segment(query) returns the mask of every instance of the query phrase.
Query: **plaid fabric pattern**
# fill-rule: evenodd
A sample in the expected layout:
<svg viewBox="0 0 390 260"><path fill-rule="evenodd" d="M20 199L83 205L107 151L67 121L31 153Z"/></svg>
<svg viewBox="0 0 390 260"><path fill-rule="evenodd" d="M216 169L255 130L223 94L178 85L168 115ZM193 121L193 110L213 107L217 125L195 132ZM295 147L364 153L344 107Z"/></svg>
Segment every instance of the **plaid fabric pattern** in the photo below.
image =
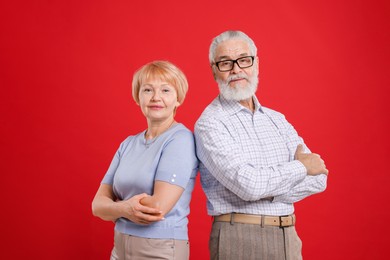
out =
<svg viewBox="0 0 390 260"><path fill-rule="evenodd" d="M254 96L255 109L253 113L235 101L229 101L219 96L205 109L195 126L195 134L198 158L201 160L200 167L201 184L207 197L207 206L209 215L217 215L234 212L239 213L273 215L277 216L292 214L294 210L293 203L313 194L323 191L326 187L327 176L323 174L316 176L308 176L303 164L293 158L298 144L303 144L306 152L310 152L301 138L281 113L261 106L258 100Z"/></svg>

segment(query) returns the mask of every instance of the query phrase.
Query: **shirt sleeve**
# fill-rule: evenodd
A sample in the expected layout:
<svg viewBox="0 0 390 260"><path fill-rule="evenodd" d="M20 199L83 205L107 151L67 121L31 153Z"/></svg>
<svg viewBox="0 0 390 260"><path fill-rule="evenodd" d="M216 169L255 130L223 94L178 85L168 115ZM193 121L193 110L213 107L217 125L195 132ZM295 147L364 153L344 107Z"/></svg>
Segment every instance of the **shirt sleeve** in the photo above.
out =
<svg viewBox="0 0 390 260"><path fill-rule="evenodd" d="M299 201L311 195L322 192L326 189L327 177L327 175L323 174L316 176L306 176L304 180L295 186L291 188L292 189L285 194L277 196L274 197L273 202L294 203Z"/></svg>
<svg viewBox="0 0 390 260"><path fill-rule="evenodd" d="M238 141L235 140L234 134L229 132L223 121L208 117L198 121L195 128L195 133L198 157L213 177L225 187L242 199L246 201L254 201L269 197L273 197L287 193L295 186L303 181L306 175L306 168L298 161L290 161L277 165L273 165L266 167L256 168L242 152Z"/></svg>
<svg viewBox="0 0 390 260"><path fill-rule="evenodd" d="M306 175L304 179L300 182L293 186L287 193L279 195L274 197L273 202L295 203L311 195L322 192L326 189L327 181L327 175L323 174L315 176ZM280 128L283 129L282 133L285 137L288 146L290 151L290 159L294 160L296 148L301 143L304 147L304 153L311 153L310 149L306 145L303 140L298 134L294 128L283 116L278 124L284 126Z"/></svg>
<svg viewBox="0 0 390 260"><path fill-rule="evenodd" d="M192 132L185 130L180 130L174 134L171 138L165 145L163 149L161 157L157 167L156 173L155 180L167 182L174 185L177 185L185 189L191 177L195 179L198 168L198 162L197 158L195 154L195 147L194 138Z"/></svg>
<svg viewBox="0 0 390 260"><path fill-rule="evenodd" d="M120 145L116 152L104 177L103 176L102 184L106 184L113 185L114 177L118 167L120 163L121 155L124 148L130 141L131 140L131 136L125 139Z"/></svg>

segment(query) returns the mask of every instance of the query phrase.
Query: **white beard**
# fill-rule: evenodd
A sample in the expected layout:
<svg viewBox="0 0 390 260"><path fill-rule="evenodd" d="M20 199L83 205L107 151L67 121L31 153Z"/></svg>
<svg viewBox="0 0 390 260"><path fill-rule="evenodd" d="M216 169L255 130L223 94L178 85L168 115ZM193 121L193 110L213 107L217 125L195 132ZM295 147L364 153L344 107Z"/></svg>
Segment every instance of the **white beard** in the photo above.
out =
<svg viewBox="0 0 390 260"><path fill-rule="evenodd" d="M229 76L227 80L225 81L220 80L222 79L216 79L217 82L219 87L220 93L225 99L239 101L251 98L255 93L257 89L258 83L258 77L256 72L251 78L248 78L245 74L241 73L240 74ZM239 78L243 78L247 80L248 81L248 85L246 87L242 87L242 85L238 83L235 87L230 87L229 84L231 80L237 79Z"/></svg>

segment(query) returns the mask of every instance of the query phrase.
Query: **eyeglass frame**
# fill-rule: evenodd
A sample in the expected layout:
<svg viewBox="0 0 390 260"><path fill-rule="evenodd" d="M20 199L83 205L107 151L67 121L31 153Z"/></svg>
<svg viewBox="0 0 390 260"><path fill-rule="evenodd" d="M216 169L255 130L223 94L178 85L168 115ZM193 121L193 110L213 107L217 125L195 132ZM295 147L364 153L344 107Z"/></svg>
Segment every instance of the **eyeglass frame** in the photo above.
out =
<svg viewBox="0 0 390 260"><path fill-rule="evenodd" d="M222 72L226 72L230 71L234 69L234 64L237 64L238 67L242 69L248 68L253 66L254 62L254 60L255 56L244 56L237 59L233 60L222 60L214 63L213 65L215 65L221 73ZM227 62L225 61L229 61L233 62L232 67L230 70L221 70L218 65L218 64L222 62ZM250 66L242 67L239 65L238 60L246 58L250 58L249 57L251 58L252 62Z"/></svg>

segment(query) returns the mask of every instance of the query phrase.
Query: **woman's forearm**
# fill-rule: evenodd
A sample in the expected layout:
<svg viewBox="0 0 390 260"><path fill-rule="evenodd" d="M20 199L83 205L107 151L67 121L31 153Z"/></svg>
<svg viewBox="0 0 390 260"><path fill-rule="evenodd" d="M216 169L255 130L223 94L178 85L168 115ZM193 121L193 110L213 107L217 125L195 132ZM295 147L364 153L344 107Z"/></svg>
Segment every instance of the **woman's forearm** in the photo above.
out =
<svg viewBox="0 0 390 260"><path fill-rule="evenodd" d="M112 185L105 184L101 184L92 202L92 214L104 220L109 221L115 221L123 215L123 210L120 202L116 202L116 198L113 192Z"/></svg>
<svg viewBox="0 0 390 260"><path fill-rule="evenodd" d="M95 198L92 204L92 211L93 215L107 221L115 221L119 218L122 217L121 211L120 202L116 202L111 199L107 197L100 196L100 197Z"/></svg>

